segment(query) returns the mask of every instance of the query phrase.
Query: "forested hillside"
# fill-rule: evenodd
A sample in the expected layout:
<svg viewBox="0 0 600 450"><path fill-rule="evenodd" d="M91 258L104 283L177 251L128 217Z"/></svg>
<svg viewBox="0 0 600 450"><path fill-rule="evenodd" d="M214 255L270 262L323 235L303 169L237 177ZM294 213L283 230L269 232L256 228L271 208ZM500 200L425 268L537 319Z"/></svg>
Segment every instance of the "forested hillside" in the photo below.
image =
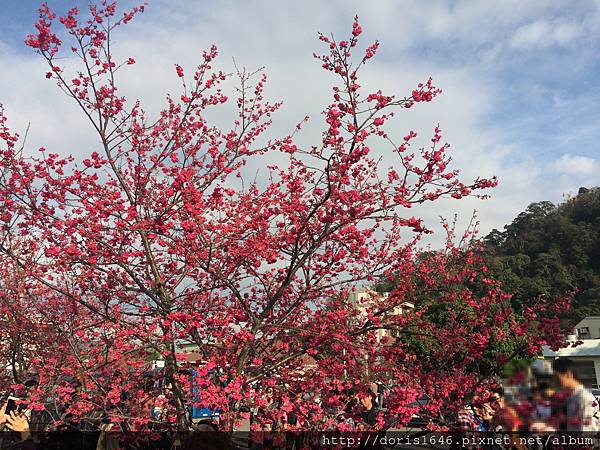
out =
<svg viewBox="0 0 600 450"><path fill-rule="evenodd" d="M541 296L551 298L559 296L569 291L574 291L574 301L570 312L564 318L564 325L572 325L578 320L589 315L600 315L600 188L580 188L578 195L558 205L545 201L531 204L508 225L504 227L504 231L493 230L485 239L490 266L495 274L503 281L505 290L514 294L513 302L520 306L526 305Z"/></svg>

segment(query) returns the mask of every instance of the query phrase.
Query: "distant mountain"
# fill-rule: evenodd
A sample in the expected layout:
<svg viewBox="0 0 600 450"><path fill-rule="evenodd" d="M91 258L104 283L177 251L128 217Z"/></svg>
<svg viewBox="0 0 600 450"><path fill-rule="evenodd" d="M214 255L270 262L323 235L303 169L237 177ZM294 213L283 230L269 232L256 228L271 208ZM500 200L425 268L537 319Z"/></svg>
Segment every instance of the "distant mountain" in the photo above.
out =
<svg viewBox="0 0 600 450"><path fill-rule="evenodd" d="M517 307L526 305L533 299L541 296L551 298L562 295L570 291L575 291L573 305L570 312L563 318L563 325L570 326L583 317L590 315L600 316L600 187L590 188L580 188L577 196L570 198L557 205L547 201L532 203L509 224L504 227L504 231L494 230L485 237L486 250L488 254L490 267L497 277L503 281L505 291L514 294L513 301Z"/></svg>

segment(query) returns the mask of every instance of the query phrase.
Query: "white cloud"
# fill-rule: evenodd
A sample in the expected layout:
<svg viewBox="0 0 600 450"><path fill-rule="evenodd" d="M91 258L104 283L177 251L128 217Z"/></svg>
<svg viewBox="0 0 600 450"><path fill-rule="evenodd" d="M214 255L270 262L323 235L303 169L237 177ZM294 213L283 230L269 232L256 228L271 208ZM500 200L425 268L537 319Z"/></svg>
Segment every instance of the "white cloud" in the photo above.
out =
<svg viewBox="0 0 600 450"><path fill-rule="evenodd" d="M551 165L552 169L557 172L570 175L589 175L597 173L600 168L600 162L597 160L586 156L563 154L560 158L554 161Z"/></svg>
<svg viewBox="0 0 600 450"><path fill-rule="evenodd" d="M558 22L554 23L544 19L539 19L519 27L515 32L510 41L509 46L514 49L523 50L538 47L548 47L554 45L564 46L569 44L580 35L580 30L574 23L566 22Z"/></svg>
<svg viewBox="0 0 600 450"><path fill-rule="evenodd" d="M554 39L558 44L562 45L566 45L571 43L575 39L581 35L580 30L575 24L571 23L562 23L557 25L553 31L553 35Z"/></svg>
<svg viewBox="0 0 600 450"><path fill-rule="evenodd" d="M545 20L539 20L518 28L514 34L510 42L511 47L520 49L525 47L526 48L541 45L548 43L551 29L550 24Z"/></svg>

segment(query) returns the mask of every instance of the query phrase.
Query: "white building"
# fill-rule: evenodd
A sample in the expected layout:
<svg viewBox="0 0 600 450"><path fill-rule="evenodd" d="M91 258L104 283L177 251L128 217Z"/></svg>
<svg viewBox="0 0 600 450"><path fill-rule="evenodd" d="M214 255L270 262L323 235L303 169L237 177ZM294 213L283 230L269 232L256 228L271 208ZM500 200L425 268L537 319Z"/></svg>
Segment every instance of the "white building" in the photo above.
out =
<svg viewBox="0 0 600 450"><path fill-rule="evenodd" d="M600 339L600 316L589 316L584 319L578 323L575 327L575 331L576 335L579 339L585 340L592 339Z"/></svg>
<svg viewBox="0 0 600 450"><path fill-rule="evenodd" d="M379 293L370 289L359 289L350 293L348 301L357 309L357 316L363 319L367 317L367 311L377 311L380 303L388 297L388 293ZM404 302L394 307L392 311L388 312L389 316L401 315L409 310L414 309L414 304L409 302ZM376 331L377 341L380 342L384 337L394 335L388 330L380 329Z"/></svg>
<svg viewBox="0 0 600 450"><path fill-rule="evenodd" d="M554 359L560 357L572 359L575 365L574 370L577 377L586 387L593 388L600 388L600 317L596 316L591 316L585 318L576 325L574 330L574 334L567 337L570 344L580 340L582 344L567 347L554 352L545 345L543 349L543 359Z"/></svg>

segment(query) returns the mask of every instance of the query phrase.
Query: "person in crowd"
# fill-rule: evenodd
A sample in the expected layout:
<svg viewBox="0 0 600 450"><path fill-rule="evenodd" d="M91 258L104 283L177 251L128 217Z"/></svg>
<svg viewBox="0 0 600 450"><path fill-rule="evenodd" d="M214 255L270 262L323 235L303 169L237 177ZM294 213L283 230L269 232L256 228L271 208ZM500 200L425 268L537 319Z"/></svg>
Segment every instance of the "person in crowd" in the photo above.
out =
<svg viewBox="0 0 600 450"><path fill-rule="evenodd" d="M552 400L554 393L549 383L544 381L538 384L535 388L532 393L533 412L531 418L533 422L540 422L538 421L546 422L552 417Z"/></svg>
<svg viewBox="0 0 600 450"><path fill-rule="evenodd" d="M375 426L377 417L378 410L377 395L377 385L373 383L368 386L364 393L360 396L360 400L363 409L362 416L364 423L371 427Z"/></svg>
<svg viewBox="0 0 600 450"><path fill-rule="evenodd" d="M565 391L563 411L564 417L559 426L562 431L583 432L596 432L600 431L600 415L596 399L592 393L584 387L574 374L573 367L574 365L572 360L568 358L559 358L554 361L552 366L555 380L560 387Z"/></svg>
<svg viewBox="0 0 600 450"><path fill-rule="evenodd" d="M362 420L362 405L359 394L359 389L355 386L344 391L344 405L341 411L338 419L339 423L344 424L344 426L350 429L355 429L360 421Z"/></svg>
<svg viewBox="0 0 600 450"><path fill-rule="evenodd" d="M29 427L29 422L26 415L23 411L18 408L7 411L9 404L8 399L3 402L0 408L0 447L3 449L25 449L34 448Z"/></svg>
<svg viewBox="0 0 600 450"><path fill-rule="evenodd" d="M504 391L502 387L497 387L490 392L481 396L477 396L472 399L471 403L464 406L457 411L457 417L456 426L453 435L453 440L457 443L450 448L486 449L494 447L486 446L479 446L469 444L465 447L460 444L463 438L470 438L477 435L477 433L498 432L508 432L515 433L519 431L522 424L517 411L513 408L507 405L505 401Z"/></svg>
<svg viewBox="0 0 600 450"><path fill-rule="evenodd" d="M498 421L502 431L510 433L518 433L522 427L522 421L516 409L511 406L507 406L501 410L499 416Z"/></svg>
<svg viewBox="0 0 600 450"><path fill-rule="evenodd" d="M502 386L498 386L491 391L492 403L494 410L505 408L506 404L504 388Z"/></svg>
<svg viewBox="0 0 600 450"><path fill-rule="evenodd" d="M498 432L504 430L501 424L502 416L506 408L506 400L504 390L500 385L492 390L488 398L488 403L490 410L491 418L488 422L488 431Z"/></svg>
<svg viewBox="0 0 600 450"><path fill-rule="evenodd" d="M480 416L482 404L480 397L475 396L470 403L466 404L457 411L456 429L453 435L453 440L454 444L451 449L459 448L469 450L477 450L481 447L469 444L463 446L461 443L464 439L471 439L477 433L485 431L483 418Z"/></svg>
<svg viewBox="0 0 600 450"><path fill-rule="evenodd" d="M465 406L458 411L458 427L461 432L487 432L493 418L493 410L490 402L479 396L475 396L470 404Z"/></svg>
<svg viewBox="0 0 600 450"><path fill-rule="evenodd" d="M458 410L457 415L456 428L462 433L474 432L477 428L477 424L476 415L474 409L470 404L467 404Z"/></svg>
<svg viewBox="0 0 600 450"><path fill-rule="evenodd" d="M484 396L484 400L481 401L475 409L476 420L478 425L477 431L482 432L494 431L495 427L494 418L497 408L498 396L492 392Z"/></svg>

